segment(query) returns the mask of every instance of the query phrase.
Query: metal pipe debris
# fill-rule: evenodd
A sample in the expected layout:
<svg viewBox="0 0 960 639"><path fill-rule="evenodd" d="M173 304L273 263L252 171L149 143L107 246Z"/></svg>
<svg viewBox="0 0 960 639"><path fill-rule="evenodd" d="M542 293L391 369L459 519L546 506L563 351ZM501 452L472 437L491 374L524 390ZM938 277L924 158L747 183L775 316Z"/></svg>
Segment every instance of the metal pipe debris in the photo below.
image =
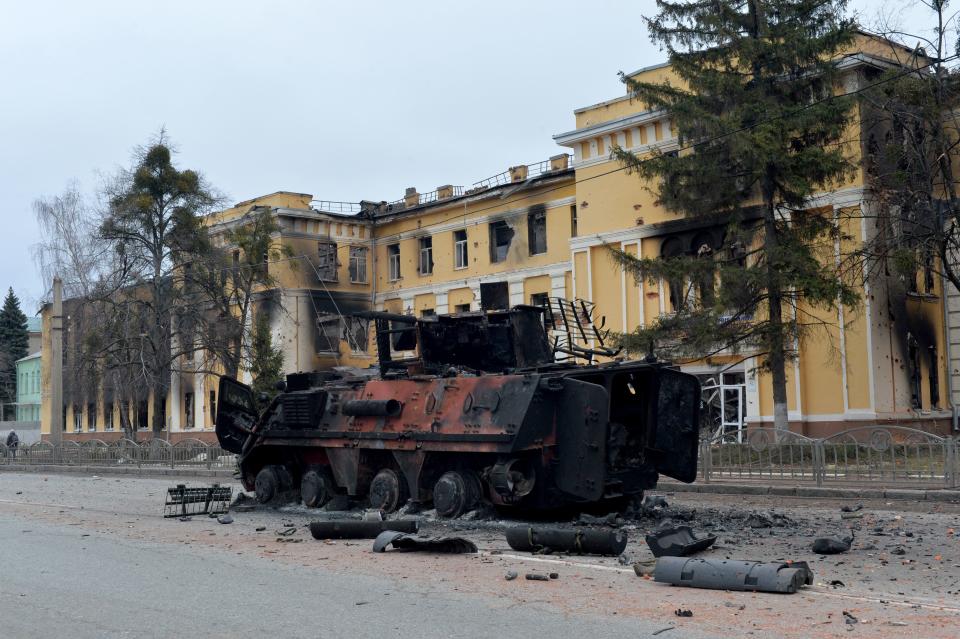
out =
<svg viewBox="0 0 960 639"><path fill-rule="evenodd" d="M544 528L528 527L514 527L506 530L506 539L511 548L515 550L533 552L541 552L545 551L614 556L622 554L627 545L627 536L623 531L609 530Z"/></svg>
<svg viewBox="0 0 960 639"><path fill-rule="evenodd" d="M673 557L662 557L657 560L655 571L655 581L680 586L710 589L783 593L795 593L804 585L813 584L813 573L805 562L795 562L791 564L783 562L764 562L733 560L720 560Z"/></svg>

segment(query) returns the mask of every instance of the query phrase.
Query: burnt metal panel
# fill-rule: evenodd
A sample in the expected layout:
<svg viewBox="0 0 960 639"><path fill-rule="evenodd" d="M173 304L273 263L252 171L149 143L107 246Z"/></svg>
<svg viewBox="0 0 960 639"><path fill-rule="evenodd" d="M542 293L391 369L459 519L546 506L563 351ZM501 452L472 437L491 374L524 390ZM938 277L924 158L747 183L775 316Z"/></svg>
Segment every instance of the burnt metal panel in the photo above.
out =
<svg viewBox="0 0 960 639"><path fill-rule="evenodd" d="M558 449L558 457L554 481L561 491L578 498L593 501L603 497L606 466L606 434L608 418L608 393L602 386L571 379L563 379L563 389L557 401L556 433Z"/></svg>
<svg viewBox="0 0 960 639"><path fill-rule="evenodd" d="M691 483L696 479L699 435L699 418L700 384L695 376L663 368L653 384L657 396L655 413L650 420L655 429L646 452L646 459L661 473L685 483Z"/></svg>
<svg viewBox="0 0 960 639"><path fill-rule="evenodd" d="M327 454L331 469L337 484L347 490L348 495L356 495L357 491L358 475L360 463L360 449L356 448L328 448Z"/></svg>

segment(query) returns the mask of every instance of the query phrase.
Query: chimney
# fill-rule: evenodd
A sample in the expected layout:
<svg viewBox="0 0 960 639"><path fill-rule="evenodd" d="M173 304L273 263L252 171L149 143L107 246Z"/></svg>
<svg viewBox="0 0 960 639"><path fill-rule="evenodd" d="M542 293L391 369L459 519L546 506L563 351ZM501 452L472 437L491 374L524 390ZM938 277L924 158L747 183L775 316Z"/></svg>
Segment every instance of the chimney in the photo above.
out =
<svg viewBox="0 0 960 639"><path fill-rule="evenodd" d="M454 190L452 185L448 184L449 185L445 185L437 187L437 199L440 200L449 198L453 196Z"/></svg>
<svg viewBox="0 0 960 639"><path fill-rule="evenodd" d="M550 159L550 171L559 171L567 169L569 166L569 157L566 153L553 156Z"/></svg>
<svg viewBox="0 0 960 639"><path fill-rule="evenodd" d="M50 426L49 441L56 446L62 442L63 420L63 322L62 281L58 276L53 279L53 304L51 312L50 389Z"/></svg>
<svg viewBox="0 0 960 639"><path fill-rule="evenodd" d="M514 166L509 168L509 172L511 177L511 182L521 182L527 179L528 171L528 167L525 165L520 165L518 166Z"/></svg>
<svg viewBox="0 0 960 639"><path fill-rule="evenodd" d="M404 200L406 207L413 207L419 205L419 194L416 189L416 187L407 187L405 195Z"/></svg>

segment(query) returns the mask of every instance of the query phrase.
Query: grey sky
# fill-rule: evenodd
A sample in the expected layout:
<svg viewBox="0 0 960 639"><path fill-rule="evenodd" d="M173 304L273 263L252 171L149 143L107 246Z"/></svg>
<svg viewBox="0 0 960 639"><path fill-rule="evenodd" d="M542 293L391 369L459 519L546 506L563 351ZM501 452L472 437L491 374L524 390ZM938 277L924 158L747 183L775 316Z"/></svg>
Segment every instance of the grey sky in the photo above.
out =
<svg viewBox="0 0 960 639"><path fill-rule="evenodd" d="M339 2L214 0L17 2L0 0L0 58L4 71L0 123L0 289L12 285L31 312L44 289L29 252L38 235L30 204L36 197L54 195L75 179L90 193L97 187L97 174L127 164L131 149L165 126L179 149L178 165L198 169L234 202L279 190L300 191L331 200L399 199L408 185L425 192L445 183L467 185L517 164L538 161L561 151L550 136L574 128L573 110L623 93L615 73L665 61L664 55L649 42L641 17L655 13L654 0L370 1ZM922 12L906 3L903 19L907 27L920 27ZM872 17L879 3L860 0L852 5Z"/></svg>

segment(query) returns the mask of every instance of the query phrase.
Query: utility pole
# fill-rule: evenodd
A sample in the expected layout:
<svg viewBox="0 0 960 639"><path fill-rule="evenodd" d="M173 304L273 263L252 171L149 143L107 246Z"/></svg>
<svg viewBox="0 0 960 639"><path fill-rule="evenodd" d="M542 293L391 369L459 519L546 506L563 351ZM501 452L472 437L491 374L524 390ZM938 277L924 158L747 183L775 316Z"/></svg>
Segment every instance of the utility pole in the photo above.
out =
<svg viewBox="0 0 960 639"><path fill-rule="evenodd" d="M63 422L63 320L62 281L58 276L53 279L53 304L51 320L51 324L50 405L51 414L49 440L52 444L57 445L62 444Z"/></svg>

